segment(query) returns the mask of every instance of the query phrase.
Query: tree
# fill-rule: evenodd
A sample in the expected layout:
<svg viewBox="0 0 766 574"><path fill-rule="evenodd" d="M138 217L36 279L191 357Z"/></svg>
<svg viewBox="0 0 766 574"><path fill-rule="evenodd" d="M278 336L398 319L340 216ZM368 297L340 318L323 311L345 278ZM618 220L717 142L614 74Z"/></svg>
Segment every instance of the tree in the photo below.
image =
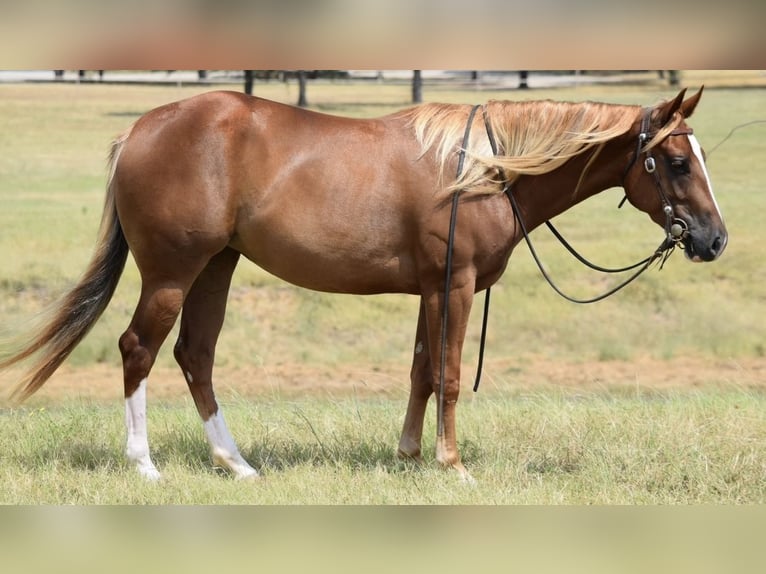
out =
<svg viewBox="0 0 766 574"><path fill-rule="evenodd" d="M412 103L417 104L422 103L422 77L421 70L413 70L412 91Z"/></svg>
<svg viewBox="0 0 766 574"><path fill-rule="evenodd" d="M306 94L307 75L305 70L298 70L297 74L299 85L299 95L297 105L301 107L306 107L308 106Z"/></svg>
<svg viewBox="0 0 766 574"><path fill-rule="evenodd" d="M253 91L254 78L254 74L253 70L244 70L244 92L248 95L252 95Z"/></svg>

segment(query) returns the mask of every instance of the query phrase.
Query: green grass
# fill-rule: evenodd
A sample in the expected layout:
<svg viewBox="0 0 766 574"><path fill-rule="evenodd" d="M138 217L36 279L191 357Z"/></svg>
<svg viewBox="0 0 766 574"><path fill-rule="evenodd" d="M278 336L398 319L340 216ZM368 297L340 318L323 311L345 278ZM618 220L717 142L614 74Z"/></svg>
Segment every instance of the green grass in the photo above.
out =
<svg viewBox="0 0 766 574"><path fill-rule="evenodd" d="M203 433L191 404L169 404L149 410L149 430L155 460L164 477L160 484L147 484L123 461L123 409L73 402L57 407L5 411L0 418L0 503L91 504L654 504L763 503L766 495L766 395L731 389L726 392L625 394L548 392L504 395L490 392L460 405L460 447L477 485L460 484L455 474L442 472L433 460L433 427L428 423L425 434L426 464L421 467L398 460L394 453L405 404L404 400L306 399L294 400L226 401L223 408L245 457L261 471L263 479L253 483L240 483L211 466Z"/></svg>
<svg viewBox="0 0 766 574"><path fill-rule="evenodd" d="M406 376L417 315L417 298L398 295L359 297L308 292L287 285L243 260L235 274L227 318L217 351L217 364L230 370L251 364L266 369L298 364L325 373L371 372L401 374L388 398L327 397L320 388L312 399L267 397L251 404L220 391L231 427L245 454L267 477L255 486L235 483L211 468L198 418L186 400L150 405L150 436L156 459L167 480L161 485L144 485L122 461L122 405L44 399L0 415L0 501L11 503L423 503L623 503L762 502L766 436L763 394L742 390L736 374L709 389L635 396L604 381L605 392L580 396L560 392L551 379L526 396L513 385L529 357L546 362L626 362L649 356L662 361L686 357L724 361L763 360L765 348L763 243L765 125L740 130L709 157L710 174L730 231L730 244L719 262L694 266L677 253L662 271L651 271L610 300L584 307L562 302L543 282L523 245L519 247L493 294L484 389L477 398L461 397L458 424L462 453L480 484L468 489L429 464L421 470L398 462L393 454L406 402ZM23 333L34 316L77 279L90 257L101 213L107 148L111 139L149 108L203 91L200 87L0 85L0 334ZM584 254L607 266L644 258L660 241L662 231L629 207L618 212L619 190L610 190L563 215L556 224ZM685 73L689 85L709 84L691 124L704 147L710 149L737 124L766 117L763 88L715 88L716 74ZM67 362L75 371L103 363L113 371L111 387L119 389L120 365L116 342L129 321L138 295L139 276L131 260L108 311ZM482 102L490 98L587 99L648 104L674 94L662 85L628 85L517 92L426 87L426 100ZM408 105L409 85L335 83L310 83L309 98L316 109L347 115L380 115ZM576 295L593 295L609 283L577 266L543 230L532 233L538 249L559 285ZM465 348L466 373L472 371L478 343L480 311L477 299ZM296 101L295 85L256 84L258 95L288 102ZM175 368L169 343L158 359L158 368ZM433 427L426 426L425 442L432 446Z"/></svg>

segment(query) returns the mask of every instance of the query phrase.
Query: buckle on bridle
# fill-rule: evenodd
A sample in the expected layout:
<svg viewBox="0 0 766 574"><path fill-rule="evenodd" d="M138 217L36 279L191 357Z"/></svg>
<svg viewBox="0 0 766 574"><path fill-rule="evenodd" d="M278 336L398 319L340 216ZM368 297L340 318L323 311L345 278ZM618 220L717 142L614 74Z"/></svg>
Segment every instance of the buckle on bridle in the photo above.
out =
<svg viewBox="0 0 766 574"><path fill-rule="evenodd" d="M669 230L669 234L672 241L676 243L681 242L686 236L688 232L688 224L684 220L679 218L675 218Z"/></svg>
<svg viewBox="0 0 766 574"><path fill-rule="evenodd" d="M644 164L645 168L648 173L654 173L656 169L656 164L655 159L651 156L650 156L645 159Z"/></svg>

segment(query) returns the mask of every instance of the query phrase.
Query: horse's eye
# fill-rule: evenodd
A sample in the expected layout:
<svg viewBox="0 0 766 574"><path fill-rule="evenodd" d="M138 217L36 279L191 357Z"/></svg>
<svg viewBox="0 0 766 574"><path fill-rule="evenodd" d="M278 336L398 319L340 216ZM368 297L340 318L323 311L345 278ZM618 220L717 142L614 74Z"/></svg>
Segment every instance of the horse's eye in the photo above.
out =
<svg viewBox="0 0 766 574"><path fill-rule="evenodd" d="M671 159L670 165L673 170L678 173L683 174L689 174L689 164L687 159L683 157L676 157Z"/></svg>

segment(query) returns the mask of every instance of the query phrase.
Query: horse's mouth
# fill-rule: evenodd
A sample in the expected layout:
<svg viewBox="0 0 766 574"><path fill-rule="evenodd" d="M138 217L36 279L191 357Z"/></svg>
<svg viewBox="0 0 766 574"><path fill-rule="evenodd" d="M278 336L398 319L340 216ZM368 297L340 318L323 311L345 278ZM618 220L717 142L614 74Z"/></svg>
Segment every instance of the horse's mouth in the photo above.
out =
<svg viewBox="0 0 766 574"><path fill-rule="evenodd" d="M692 241L688 239L683 243L685 256L690 260L694 262L700 262L704 260L695 252L694 247Z"/></svg>
<svg viewBox="0 0 766 574"><path fill-rule="evenodd" d="M694 262L708 262L713 261L719 257L725 248L727 243L727 235L723 233L717 236L710 242L710 246L703 242L696 241L690 236L683 238L684 251L687 258Z"/></svg>

